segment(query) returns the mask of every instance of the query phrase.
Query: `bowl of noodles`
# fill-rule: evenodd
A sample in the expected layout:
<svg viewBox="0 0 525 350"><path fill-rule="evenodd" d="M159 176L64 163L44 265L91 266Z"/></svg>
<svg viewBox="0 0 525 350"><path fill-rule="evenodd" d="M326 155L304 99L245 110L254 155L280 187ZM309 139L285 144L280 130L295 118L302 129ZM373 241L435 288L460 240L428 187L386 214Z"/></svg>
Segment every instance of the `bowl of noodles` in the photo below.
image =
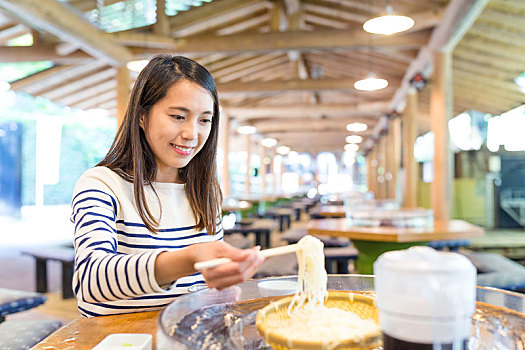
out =
<svg viewBox="0 0 525 350"><path fill-rule="evenodd" d="M256 326L258 331L267 343L274 349L280 350L289 349L335 349L339 350L348 349L373 349L381 344L382 335L378 321L378 312L375 306L373 298L345 291L329 291L323 305L311 305L307 303L301 307L293 306L293 297L288 297L271 303L259 311L256 317Z"/></svg>
<svg viewBox="0 0 525 350"><path fill-rule="evenodd" d="M296 252L298 260L298 289L295 295L271 303L260 310L256 317L256 326L258 331L267 343L274 349L371 349L381 344L382 333L378 321L378 313L373 298L344 291L327 291L327 276L324 264L323 242L311 236L305 236L298 243L299 248Z"/></svg>

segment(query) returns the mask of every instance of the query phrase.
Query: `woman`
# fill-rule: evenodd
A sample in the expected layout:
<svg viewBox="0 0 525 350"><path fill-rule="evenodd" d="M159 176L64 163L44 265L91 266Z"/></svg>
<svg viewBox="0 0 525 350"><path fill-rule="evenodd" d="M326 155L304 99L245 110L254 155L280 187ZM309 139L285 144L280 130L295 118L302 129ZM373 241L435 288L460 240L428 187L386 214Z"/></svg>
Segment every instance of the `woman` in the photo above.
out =
<svg viewBox="0 0 525 350"><path fill-rule="evenodd" d="M222 242L223 233L220 223L220 209L221 195L216 176L216 154L219 119L219 107L215 84L209 72L195 61L179 56L162 55L152 59L139 75L132 91L129 104L121 126L107 155L97 166L85 172L77 182L72 201L72 220L75 225L75 266L73 285L81 314L86 317L157 309L166 305L182 294L186 293L189 286L206 281L209 287L223 288L251 278L262 261L257 253L258 247L248 250L240 250ZM233 262L199 273L193 269L193 263L227 256Z"/></svg>

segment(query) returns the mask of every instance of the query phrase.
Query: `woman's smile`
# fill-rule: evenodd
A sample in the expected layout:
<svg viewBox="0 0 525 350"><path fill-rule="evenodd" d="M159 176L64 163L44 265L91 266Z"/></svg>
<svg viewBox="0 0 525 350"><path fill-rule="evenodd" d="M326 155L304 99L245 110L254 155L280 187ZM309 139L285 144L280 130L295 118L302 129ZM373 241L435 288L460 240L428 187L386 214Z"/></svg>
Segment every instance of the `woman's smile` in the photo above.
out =
<svg viewBox="0 0 525 350"><path fill-rule="evenodd" d="M189 147L176 145L172 143L170 143L170 146L179 154L185 156L189 156L194 148L195 147Z"/></svg>

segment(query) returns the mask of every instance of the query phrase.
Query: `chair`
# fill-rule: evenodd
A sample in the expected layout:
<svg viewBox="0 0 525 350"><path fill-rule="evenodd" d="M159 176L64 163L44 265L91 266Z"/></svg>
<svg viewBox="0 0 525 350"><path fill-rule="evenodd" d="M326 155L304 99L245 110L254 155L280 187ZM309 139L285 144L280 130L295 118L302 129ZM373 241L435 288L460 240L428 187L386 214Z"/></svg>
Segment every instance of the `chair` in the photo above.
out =
<svg viewBox="0 0 525 350"><path fill-rule="evenodd" d="M0 349L29 349L45 338L61 326L61 322L52 320L11 320L4 318L8 315L28 310L44 303L47 299L45 295L38 293L14 290L10 289L0 288Z"/></svg>

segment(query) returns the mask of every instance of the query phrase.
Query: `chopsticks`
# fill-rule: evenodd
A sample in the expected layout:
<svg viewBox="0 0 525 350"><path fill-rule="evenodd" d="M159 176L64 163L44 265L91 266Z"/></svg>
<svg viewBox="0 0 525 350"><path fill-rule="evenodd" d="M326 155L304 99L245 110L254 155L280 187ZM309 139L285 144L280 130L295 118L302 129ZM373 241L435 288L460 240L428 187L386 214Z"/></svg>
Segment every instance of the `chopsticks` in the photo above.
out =
<svg viewBox="0 0 525 350"><path fill-rule="evenodd" d="M267 257L286 254L293 253L299 250L301 248L296 244L289 245L268 249L263 250L258 253L265 258ZM194 266L195 270L200 271L204 270L204 269L216 267L227 263L233 261L228 258L217 258L219 259L214 259L195 263Z"/></svg>

